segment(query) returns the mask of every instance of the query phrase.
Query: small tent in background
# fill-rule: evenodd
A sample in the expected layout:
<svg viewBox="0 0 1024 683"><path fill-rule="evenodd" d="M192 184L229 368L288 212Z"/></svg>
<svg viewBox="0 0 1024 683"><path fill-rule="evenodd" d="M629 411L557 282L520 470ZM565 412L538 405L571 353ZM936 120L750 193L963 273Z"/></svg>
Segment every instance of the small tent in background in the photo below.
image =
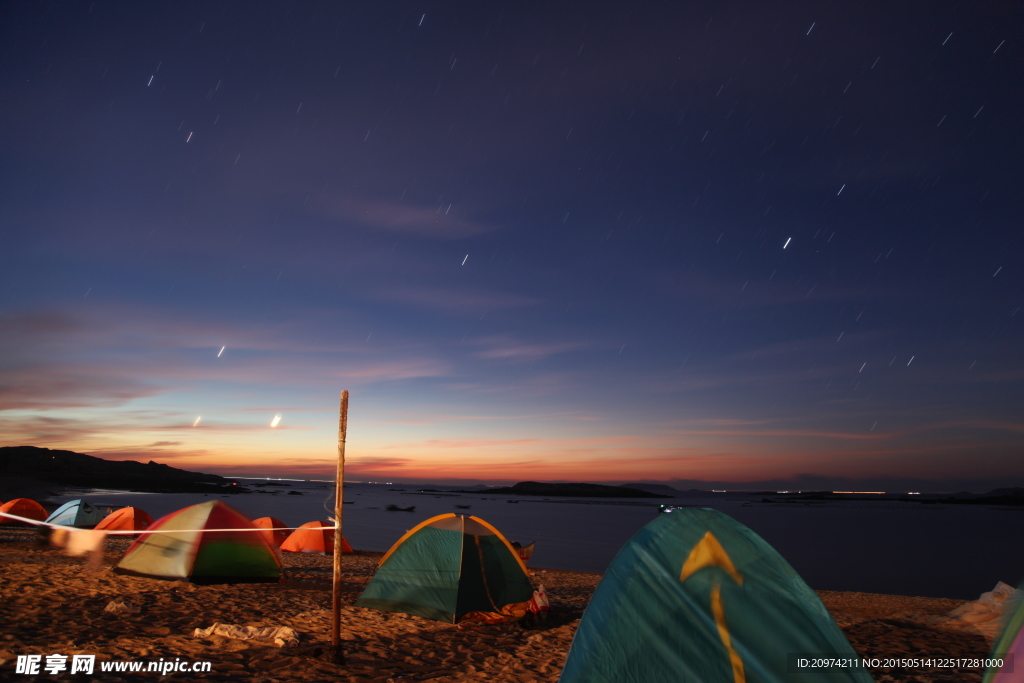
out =
<svg viewBox="0 0 1024 683"><path fill-rule="evenodd" d="M1004 610L1004 615L1009 615L1005 621L1006 625L1000 637L993 648L992 655L993 659L1002 659L1003 665L998 667L993 666L988 669L982 683L1024 683L1024 598L1020 597L1024 588L1022 584Z"/></svg>
<svg viewBox="0 0 1024 683"><path fill-rule="evenodd" d="M152 517L143 510L133 507L126 507L117 510L105 517L96 525L95 530L120 531L141 531L147 529L154 521Z"/></svg>
<svg viewBox="0 0 1024 683"><path fill-rule="evenodd" d="M313 521L302 525L290 534L280 547L281 551L290 552L328 554L334 554L334 525L324 521ZM352 548L344 537L342 537L341 548L342 552L353 552Z"/></svg>
<svg viewBox="0 0 1024 683"><path fill-rule="evenodd" d="M854 658L858 656L815 593L774 549L751 530L722 513L709 509L681 508L661 515L645 526L620 551L604 575L579 624L559 683L646 683L666 681L694 681L715 682L754 681L770 683L803 679L789 659L802 653ZM807 680L852 683L873 681L866 669L815 670Z"/></svg>
<svg viewBox="0 0 1024 683"><path fill-rule="evenodd" d="M45 520L50 524L83 528L92 528L101 522L104 517L103 513L98 509L84 500L79 499L66 502Z"/></svg>
<svg viewBox="0 0 1024 683"><path fill-rule="evenodd" d="M117 573L172 580L187 580L197 583L273 582L279 580L281 568L273 549L247 518L220 500L193 505L169 514L153 523L148 530L162 532L144 534L130 546L127 552L113 569Z"/></svg>
<svg viewBox="0 0 1024 683"><path fill-rule="evenodd" d="M504 536L484 520L447 513L428 519L407 532L383 557L374 577L356 602L355 606L408 614L450 623L466 620L498 621L512 619L526 613L526 605L533 595L533 589L522 561Z"/></svg>
<svg viewBox="0 0 1024 683"><path fill-rule="evenodd" d="M0 506L0 513L6 513L43 522L47 519L48 514L43 506L34 500L26 498L16 498ZM0 516L0 524L6 525L25 526L32 526L29 522L22 522L5 517Z"/></svg>
<svg viewBox="0 0 1024 683"><path fill-rule="evenodd" d="M278 519L270 517L261 517L252 521L253 525L258 528L264 530L260 532L273 548L279 548L289 535L289 531L285 530L286 525Z"/></svg>

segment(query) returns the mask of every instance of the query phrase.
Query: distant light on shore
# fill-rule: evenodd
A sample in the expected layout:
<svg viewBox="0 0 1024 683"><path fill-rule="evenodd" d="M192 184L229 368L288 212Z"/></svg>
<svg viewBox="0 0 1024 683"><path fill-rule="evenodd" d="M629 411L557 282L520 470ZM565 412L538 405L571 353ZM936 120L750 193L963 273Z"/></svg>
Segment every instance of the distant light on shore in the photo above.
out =
<svg viewBox="0 0 1024 683"><path fill-rule="evenodd" d="M277 427L280 423L282 419L282 414L276 414L270 423L270 427L273 428Z"/></svg>

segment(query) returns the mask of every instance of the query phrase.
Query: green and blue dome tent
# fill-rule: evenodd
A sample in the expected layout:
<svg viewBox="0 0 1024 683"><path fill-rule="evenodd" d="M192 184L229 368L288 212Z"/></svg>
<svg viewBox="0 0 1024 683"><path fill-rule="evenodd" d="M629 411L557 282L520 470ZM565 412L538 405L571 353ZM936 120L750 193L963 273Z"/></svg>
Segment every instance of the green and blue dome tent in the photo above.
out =
<svg viewBox="0 0 1024 683"><path fill-rule="evenodd" d="M105 515L99 510L84 500L79 499L67 502L54 511L45 521L50 524L82 528L93 528L102 521Z"/></svg>
<svg viewBox="0 0 1024 683"><path fill-rule="evenodd" d="M511 545L499 531L482 519L447 513L425 520L406 533L383 557L373 578L354 606L408 614L450 623L473 619L483 621L513 619L525 612L533 591L525 566Z"/></svg>
<svg viewBox="0 0 1024 683"><path fill-rule="evenodd" d="M580 622L559 683L676 683L683 681L706 683L779 683L783 681L869 683L873 680L865 668L797 669L797 659L818 656L855 660L859 657L815 593L774 549L751 530L724 514L711 509L679 508L660 515L642 529L623 547L607 570Z"/></svg>
<svg viewBox="0 0 1024 683"><path fill-rule="evenodd" d="M199 583L275 582L280 580L281 566L276 554L263 535L246 516L219 500L190 506L169 514L153 523L130 547L114 569L116 573L171 580L183 580Z"/></svg>

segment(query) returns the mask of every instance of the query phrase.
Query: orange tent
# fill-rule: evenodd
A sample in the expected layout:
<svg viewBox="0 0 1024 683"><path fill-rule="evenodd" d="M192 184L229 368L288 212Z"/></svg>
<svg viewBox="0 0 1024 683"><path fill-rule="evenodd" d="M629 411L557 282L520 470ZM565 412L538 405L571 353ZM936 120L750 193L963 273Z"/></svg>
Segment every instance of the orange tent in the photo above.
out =
<svg viewBox="0 0 1024 683"><path fill-rule="evenodd" d="M150 526L154 520L149 514L138 508L130 507L126 507L115 511L107 516L96 525L95 529L112 531L117 530L139 531L144 530Z"/></svg>
<svg viewBox="0 0 1024 683"><path fill-rule="evenodd" d="M17 498L6 503L0 506L0 513L7 513L43 522L47 519L48 513L42 505L33 500L25 498ZM33 526L26 522L22 522L5 517L0 517L0 524L23 526Z"/></svg>
<svg viewBox="0 0 1024 683"><path fill-rule="evenodd" d="M304 524L293 532L280 546L281 551L326 554L333 554L334 544L334 525L324 521L315 521ZM342 536L341 548L343 552L352 552L353 550L346 539Z"/></svg>
<svg viewBox="0 0 1024 683"><path fill-rule="evenodd" d="M261 533L272 547L279 548L282 544L289 536L289 532L281 528L287 526L278 519L270 517L262 517L252 521L254 526L261 529L268 529L268 530ZM277 529L273 531L269 531L270 529Z"/></svg>

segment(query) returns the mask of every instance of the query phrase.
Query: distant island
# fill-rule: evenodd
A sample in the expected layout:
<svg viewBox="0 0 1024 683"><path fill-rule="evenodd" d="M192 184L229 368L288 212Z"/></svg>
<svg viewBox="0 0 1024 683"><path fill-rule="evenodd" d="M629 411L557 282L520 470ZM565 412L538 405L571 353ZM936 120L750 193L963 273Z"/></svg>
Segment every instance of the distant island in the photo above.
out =
<svg viewBox="0 0 1024 683"><path fill-rule="evenodd" d="M502 494L522 496L598 497L605 498L668 498L672 497L633 488L587 483L547 483L527 481L518 483L510 487L489 488L477 491L465 491L469 493Z"/></svg>
<svg viewBox="0 0 1024 683"><path fill-rule="evenodd" d="M665 484L635 483L626 483L619 486L623 488L628 488L655 493L663 493L671 497L680 492L680 490Z"/></svg>
<svg viewBox="0 0 1024 683"><path fill-rule="evenodd" d="M66 486L163 493L239 493L248 491L231 480L217 475L186 471L151 461L145 464L135 461L112 461L76 452L28 446L0 447L0 478L12 483L18 479L26 486L32 483L45 483Z"/></svg>

